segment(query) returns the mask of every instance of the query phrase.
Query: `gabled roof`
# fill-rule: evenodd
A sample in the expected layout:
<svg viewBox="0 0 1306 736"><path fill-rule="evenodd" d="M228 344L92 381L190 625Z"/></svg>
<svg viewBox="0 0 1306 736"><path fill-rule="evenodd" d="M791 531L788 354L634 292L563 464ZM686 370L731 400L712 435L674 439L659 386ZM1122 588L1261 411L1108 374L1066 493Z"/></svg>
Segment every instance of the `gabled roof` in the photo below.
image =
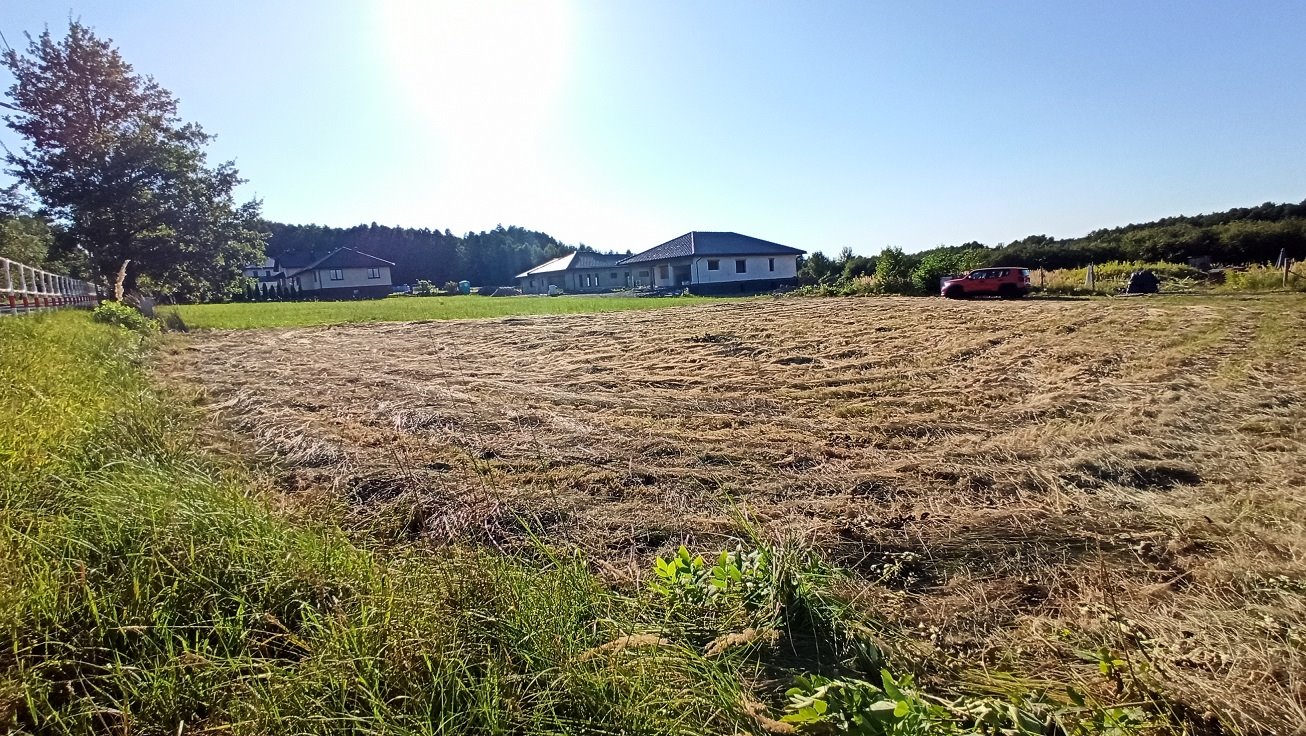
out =
<svg viewBox="0 0 1306 736"><path fill-rule="evenodd" d="M605 254L586 251L584 252L574 252L549 261L517 275L517 279L541 274L584 269L599 269L611 267L627 257L620 254Z"/></svg>
<svg viewBox="0 0 1306 736"><path fill-rule="evenodd" d="M350 248L340 248L296 271L295 273L320 269L371 268L376 268L382 266L394 266L394 263Z"/></svg>
<svg viewBox="0 0 1306 736"><path fill-rule="evenodd" d="M278 256L275 259L279 267L291 271L301 269L318 260L318 257L309 253L291 253Z"/></svg>
<svg viewBox="0 0 1306 736"><path fill-rule="evenodd" d="M620 261L621 265L697 256L772 255L802 255L805 251L733 232L710 232L692 231L655 247Z"/></svg>

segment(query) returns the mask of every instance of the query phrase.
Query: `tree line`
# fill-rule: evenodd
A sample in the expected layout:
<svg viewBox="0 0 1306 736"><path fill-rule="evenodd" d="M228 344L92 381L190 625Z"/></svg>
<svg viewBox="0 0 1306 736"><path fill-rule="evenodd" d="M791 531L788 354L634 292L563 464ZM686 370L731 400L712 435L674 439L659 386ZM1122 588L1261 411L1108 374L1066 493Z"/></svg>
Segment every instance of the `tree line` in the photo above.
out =
<svg viewBox="0 0 1306 736"><path fill-rule="evenodd" d="M818 251L806 257L799 271L799 280L806 285L846 285L861 279L874 279L877 290L898 293L933 290L939 277L988 266L1020 266L1052 270L1113 261L1175 262L1207 261L1216 266L1275 262L1281 253L1297 260L1306 259L1306 200L1295 204L1266 203L1259 206L1193 216L1168 217L1152 222L1096 230L1082 237L1060 239L1044 235L1032 235L1013 242L991 246L974 241L955 246L942 246L909 254L898 248L888 248L874 256L858 256L848 247L832 258Z"/></svg>
<svg viewBox="0 0 1306 736"><path fill-rule="evenodd" d="M396 263L391 270L394 283L416 284L419 279L439 284L451 281L467 280L478 286L514 285L516 275L534 266L578 249L562 243L548 234L515 226L498 226L491 230L455 235L448 230L390 227L374 223L347 228L267 223L267 254L278 259L280 264L301 265L344 246ZM583 243L579 248L589 250Z"/></svg>

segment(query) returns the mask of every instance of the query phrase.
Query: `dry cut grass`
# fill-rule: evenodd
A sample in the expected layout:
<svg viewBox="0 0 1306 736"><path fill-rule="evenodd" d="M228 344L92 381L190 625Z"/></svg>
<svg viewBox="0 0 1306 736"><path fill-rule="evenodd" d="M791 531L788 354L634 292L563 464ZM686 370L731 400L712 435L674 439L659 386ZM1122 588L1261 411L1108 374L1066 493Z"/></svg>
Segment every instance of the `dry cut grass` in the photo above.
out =
<svg viewBox="0 0 1306 736"><path fill-rule="evenodd" d="M287 487L351 500L360 527L436 544L459 540L514 547L531 532L586 550L612 577L638 579L650 556L684 544L704 551L732 546L747 515L768 535L797 537L858 574L854 599L899 634L923 674L975 692L1048 682L1088 682L1098 675L1100 645L1125 661L1121 671L1155 685L1192 724L1294 734L1306 713L1306 300L1284 296L1180 301L1157 298L1085 301L955 302L938 299L776 299L647 312L280 330L191 336L175 344L167 368L202 388L203 398L283 463Z"/></svg>

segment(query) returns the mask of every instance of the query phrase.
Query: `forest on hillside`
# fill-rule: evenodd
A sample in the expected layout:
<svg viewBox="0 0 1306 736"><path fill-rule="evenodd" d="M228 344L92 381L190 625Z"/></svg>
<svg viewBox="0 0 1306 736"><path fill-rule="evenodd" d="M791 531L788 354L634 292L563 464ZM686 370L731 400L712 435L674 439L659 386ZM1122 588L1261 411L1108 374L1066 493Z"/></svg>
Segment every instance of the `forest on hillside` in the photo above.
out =
<svg viewBox="0 0 1306 736"><path fill-rule="evenodd" d="M1167 217L1151 222L1096 230L1080 237L1059 239L1046 235L1032 235L1013 242L991 246L973 241L958 245L944 245L912 253L891 247L874 256L858 256L848 247L831 257L819 252L809 254L799 272L800 280L807 284L840 284L864 277L874 277L890 291L905 291L936 283L939 276L987 266L1022 266L1047 270L1076 268L1110 262L1159 262L1184 263L1193 260L1208 261L1213 265L1274 264L1282 253L1295 260L1306 260L1306 200L1295 204L1268 204L1201 215Z"/></svg>

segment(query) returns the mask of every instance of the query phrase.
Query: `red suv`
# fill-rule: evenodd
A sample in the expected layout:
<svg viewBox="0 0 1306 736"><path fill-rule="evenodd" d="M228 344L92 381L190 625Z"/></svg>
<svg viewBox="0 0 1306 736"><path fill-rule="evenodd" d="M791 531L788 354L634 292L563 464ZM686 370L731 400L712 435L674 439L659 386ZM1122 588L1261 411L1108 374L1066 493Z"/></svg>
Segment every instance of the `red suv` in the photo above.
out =
<svg viewBox="0 0 1306 736"><path fill-rule="evenodd" d="M1031 289L1030 272L1029 268L1011 267L982 268L969 272L962 276L942 279L940 295L950 298L962 298L974 296L996 296L1006 299L1020 298L1030 293Z"/></svg>

